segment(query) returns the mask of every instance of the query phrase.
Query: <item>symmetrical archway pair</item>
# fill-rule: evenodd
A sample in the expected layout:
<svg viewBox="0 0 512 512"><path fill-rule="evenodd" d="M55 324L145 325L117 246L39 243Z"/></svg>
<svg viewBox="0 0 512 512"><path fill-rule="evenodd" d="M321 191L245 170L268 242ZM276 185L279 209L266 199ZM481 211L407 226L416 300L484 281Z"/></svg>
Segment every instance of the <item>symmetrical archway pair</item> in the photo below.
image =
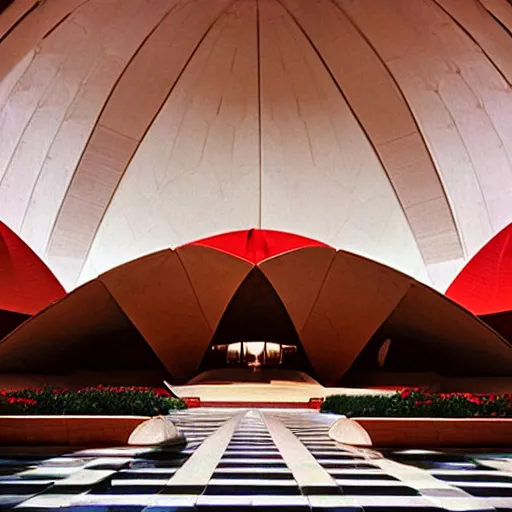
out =
<svg viewBox="0 0 512 512"><path fill-rule="evenodd" d="M324 383L336 383L342 377L377 330L386 322L386 331L403 337L405 333L421 354L433 361L453 362L463 374L504 375L512 366L512 352L506 342L472 315L433 290L398 272L368 259L298 236L274 231L249 230L223 234L173 249L165 249L117 267L79 288L28 321L0 343L0 371L42 371L52 368L64 371L66 362L58 357L59 348L71 343L86 346L94 337L118 330L128 322L134 325L175 380L186 381L195 375L229 304L250 272L260 272L274 289L286 309L315 374Z"/></svg>

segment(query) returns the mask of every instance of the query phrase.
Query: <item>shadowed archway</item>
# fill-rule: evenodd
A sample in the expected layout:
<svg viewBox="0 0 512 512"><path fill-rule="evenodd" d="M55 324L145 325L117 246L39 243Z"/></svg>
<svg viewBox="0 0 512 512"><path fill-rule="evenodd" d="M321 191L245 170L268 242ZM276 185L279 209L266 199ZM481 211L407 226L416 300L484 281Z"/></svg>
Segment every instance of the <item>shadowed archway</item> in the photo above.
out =
<svg viewBox="0 0 512 512"><path fill-rule="evenodd" d="M293 323L286 309L274 288L259 268L255 267L246 277L237 290L227 307L212 338L210 346L220 345L241 342L264 341L287 345L297 346L297 353L294 361L295 369L304 371L311 375L312 370ZM201 364L201 370L210 369L214 363L210 355L212 351L208 350Z"/></svg>

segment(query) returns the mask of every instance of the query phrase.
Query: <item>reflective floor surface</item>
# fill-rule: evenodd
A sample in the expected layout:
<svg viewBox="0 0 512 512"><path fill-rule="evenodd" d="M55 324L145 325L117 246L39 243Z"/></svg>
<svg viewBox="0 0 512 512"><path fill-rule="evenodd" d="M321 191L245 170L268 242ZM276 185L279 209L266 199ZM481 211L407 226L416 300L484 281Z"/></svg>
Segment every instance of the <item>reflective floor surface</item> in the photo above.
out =
<svg viewBox="0 0 512 512"><path fill-rule="evenodd" d="M355 449L332 442L327 434L330 424L336 418L309 411L193 409L174 413L172 419L187 436L188 444L182 449L140 448L104 448L80 450L37 448L30 449L0 448L0 510L27 511L63 509L69 511L142 511L245 510L249 507L258 510L301 511L424 511L447 510L468 511L487 510L512 511L512 453L465 453L458 451L443 452L424 450L379 451Z"/></svg>

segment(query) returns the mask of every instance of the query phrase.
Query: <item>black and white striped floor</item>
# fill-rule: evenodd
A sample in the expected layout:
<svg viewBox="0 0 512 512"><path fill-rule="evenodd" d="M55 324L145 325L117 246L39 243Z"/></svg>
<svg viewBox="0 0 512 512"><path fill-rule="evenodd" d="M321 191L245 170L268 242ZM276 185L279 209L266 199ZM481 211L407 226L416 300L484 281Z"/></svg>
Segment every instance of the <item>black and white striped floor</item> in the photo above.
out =
<svg viewBox="0 0 512 512"><path fill-rule="evenodd" d="M262 510L297 511L442 511L512 511L512 453L464 453L409 450L381 452L355 449L335 443L327 435L330 424L337 418L310 411L207 409L193 409L174 413L172 419L186 435L189 442L184 449L134 448L87 449L75 452L0 448L0 509L14 512L61 509L84 512L131 511L136 512L244 510L249 507Z"/></svg>

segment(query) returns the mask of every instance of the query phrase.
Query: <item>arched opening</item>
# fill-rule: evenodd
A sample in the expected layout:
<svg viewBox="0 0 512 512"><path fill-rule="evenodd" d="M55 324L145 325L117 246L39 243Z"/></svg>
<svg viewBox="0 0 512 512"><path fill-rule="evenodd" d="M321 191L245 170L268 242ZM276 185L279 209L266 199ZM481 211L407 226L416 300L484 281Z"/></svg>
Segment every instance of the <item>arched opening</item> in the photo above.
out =
<svg viewBox="0 0 512 512"><path fill-rule="evenodd" d="M311 375L312 370L292 321L280 298L266 277L258 268L254 268L247 276L239 287L226 309L220 321L200 367L200 372L218 370L227 375L246 375L248 380L266 380L266 375L274 375L277 368L280 372L288 370L303 372Z"/></svg>

